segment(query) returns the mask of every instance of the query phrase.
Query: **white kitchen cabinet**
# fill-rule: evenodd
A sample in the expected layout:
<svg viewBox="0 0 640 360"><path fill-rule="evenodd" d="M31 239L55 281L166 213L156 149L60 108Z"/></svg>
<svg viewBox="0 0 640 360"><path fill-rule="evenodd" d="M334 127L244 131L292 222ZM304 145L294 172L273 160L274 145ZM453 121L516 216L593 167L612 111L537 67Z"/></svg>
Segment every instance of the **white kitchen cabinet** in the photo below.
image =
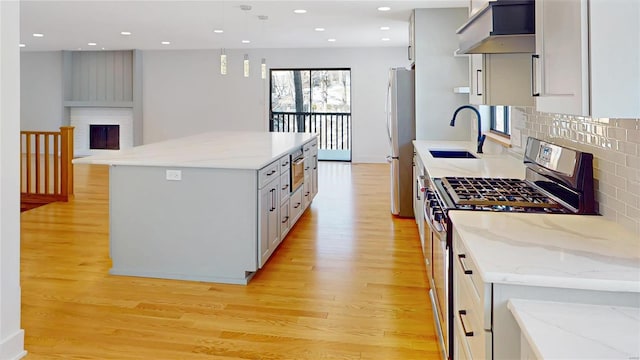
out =
<svg viewBox="0 0 640 360"><path fill-rule="evenodd" d="M259 190L259 237L258 241L259 249L259 267L263 266L280 241L280 194L281 191L279 178L277 175L269 182L265 184L263 188ZM275 166L279 166L277 162Z"/></svg>
<svg viewBox="0 0 640 360"><path fill-rule="evenodd" d="M489 105L534 106L534 99L532 89L533 78L531 71L531 54L470 54L470 84L469 103L477 105Z"/></svg>
<svg viewBox="0 0 640 360"><path fill-rule="evenodd" d="M524 299L619 306L637 306L640 297L637 293L555 287L529 286L520 282L506 283L494 283L485 281L482 276L471 252L467 250L454 224L453 243L453 266L454 326L454 359L493 359L506 360L519 359L521 355L521 334L519 326L507 306L509 299Z"/></svg>
<svg viewBox="0 0 640 360"><path fill-rule="evenodd" d="M425 194L420 190L426 185L423 182L424 170L424 166L419 156L414 153L413 168L414 178L413 195L413 204L415 221L416 221L419 233L420 240L423 251L426 257L425 246L425 237L428 236L425 232L429 229L425 229L424 218L424 198Z"/></svg>
<svg viewBox="0 0 640 360"><path fill-rule="evenodd" d="M312 157L311 180L311 200L313 200L317 194L318 192L318 154L317 143L315 149L316 150L312 150Z"/></svg>
<svg viewBox="0 0 640 360"><path fill-rule="evenodd" d="M301 185L295 192L291 194L289 201L290 208L289 212L291 227L296 222L301 215L304 209L303 204L303 188Z"/></svg>
<svg viewBox="0 0 640 360"><path fill-rule="evenodd" d="M415 11L412 11L410 16L409 23L409 35L408 56L408 60L411 62L412 66L415 62L415 48L416 44L415 23Z"/></svg>
<svg viewBox="0 0 640 360"><path fill-rule="evenodd" d="M539 0L535 2L536 16L536 54L532 59L535 66L535 86L534 90L537 94L536 107L537 111L596 117L635 118L640 116L640 42L640 26L637 20L640 16L640 2L627 0L571 0L561 1Z"/></svg>
<svg viewBox="0 0 640 360"><path fill-rule="evenodd" d="M290 173L289 169L287 168L280 176L280 202L283 203L289 199L291 182Z"/></svg>
<svg viewBox="0 0 640 360"><path fill-rule="evenodd" d="M287 196L287 200L283 202L280 207L280 242L282 242L288 233L291 225L289 213L289 199Z"/></svg>

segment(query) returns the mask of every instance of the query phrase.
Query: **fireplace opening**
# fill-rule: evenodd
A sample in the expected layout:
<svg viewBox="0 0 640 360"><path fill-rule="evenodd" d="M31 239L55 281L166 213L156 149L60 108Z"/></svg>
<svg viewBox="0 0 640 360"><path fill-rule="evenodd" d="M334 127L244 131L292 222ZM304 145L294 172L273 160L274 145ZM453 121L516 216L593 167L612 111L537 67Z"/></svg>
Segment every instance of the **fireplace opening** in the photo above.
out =
<svg viewBox="0 0 640 360"><path fill-rule="evenodd" d="M113 150L120 150L119 131L119 125L90 125L90 149Z"/></svg>

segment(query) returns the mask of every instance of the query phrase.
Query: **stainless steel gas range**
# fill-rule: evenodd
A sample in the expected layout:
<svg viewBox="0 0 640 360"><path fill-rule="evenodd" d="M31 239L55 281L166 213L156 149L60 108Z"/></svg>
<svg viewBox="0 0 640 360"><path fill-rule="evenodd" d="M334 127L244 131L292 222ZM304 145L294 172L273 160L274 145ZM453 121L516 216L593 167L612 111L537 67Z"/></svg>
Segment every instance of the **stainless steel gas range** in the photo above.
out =
<svg viewBox="0 0 640 360"><path fill-rule="evenodd" d="M594 184L593 175L593 155L548 143L534 138L529 138L524 156L524 162L526 169L525 179L458 177L430 178L427 185L420 189L424 192L424 221L425 241L424 248L431 251L431 258L427 267L431 287L430 296L442 353L444 359L453 359L453 325L452 241L451 224L446 213L450 211L492 211L560 214L595 214Z"/></svg>

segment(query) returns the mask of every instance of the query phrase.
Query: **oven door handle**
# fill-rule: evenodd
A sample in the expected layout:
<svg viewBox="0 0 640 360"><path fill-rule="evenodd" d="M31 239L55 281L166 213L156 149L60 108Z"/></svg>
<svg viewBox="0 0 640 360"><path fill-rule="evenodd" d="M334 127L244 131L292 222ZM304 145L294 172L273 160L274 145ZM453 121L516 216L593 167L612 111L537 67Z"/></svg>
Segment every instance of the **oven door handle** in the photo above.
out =
<svg viewBox="0 0 640 360"><path fill-rule="evenodd" d="M295 159L293 162L294 167L295 166L299 165L304 162L304 157L300 157L302 158Z"/></svg>

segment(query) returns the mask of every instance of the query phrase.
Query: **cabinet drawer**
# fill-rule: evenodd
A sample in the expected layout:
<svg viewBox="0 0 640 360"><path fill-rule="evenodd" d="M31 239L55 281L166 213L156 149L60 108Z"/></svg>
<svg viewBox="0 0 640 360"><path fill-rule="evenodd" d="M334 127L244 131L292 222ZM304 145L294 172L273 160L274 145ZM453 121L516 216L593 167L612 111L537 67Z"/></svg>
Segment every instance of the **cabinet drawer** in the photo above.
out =
<svg viewBox="0 0 640 360"><path fill-rule="evenodd" d="M454 298L456 305L454 306L455 338L462 343L461 348L468 347L470 359L492 359L491 350L491 338L492 334L491 330L485 330L483 323L484 308L481 303L474 302L474 295L470 293L473 289L465 285L461 278L456 278L456 287L457 291Z"/></svg>
<svg viewBox="0 0 640 360"><path fill-rule="evenodd" d="M454 272L460 275L460 287L467 287L467 292L474 302L483 309L491 309L491 302L490 285L483 282L477 267L473 260L456 233L454 235L454 255L453 253ZM484 329L491 330L491 312L486 310L481 318Z"/></svg>
<svg viewBox="0 0 640 360"><path fill-rule="evenodd" d="M258 174L259 184L259 188L263 187L272 180L279 177L280 171L280 165L279 161L276 161L259 170Z"/></svg>
<svg viewBox="0 0 640 360"><path fill-rule="evenodd" d="M287 156L283 156L279 161L280 165L280 173L282 173L286 171L289 171L290 167L290 157L289 155L285 155Z"/></svg>
<svg viewBox="0 0 640 360"><path fill-rule="evenodd" d="M303 209L303 187L299 187L291 196L289 201L290 207L289 215L290 217L290 226L292 227L298 218L301 214Z"/></svg>
<svg viewBox="0 0 640 360"><path fill-rule="evenodd" d="M288 197L287 200L282 203L280 210L280 226L281 234L280 241L282 242L289 231L290 228L289 203Z"/></svg>
<svg viewBox="0 0 640 360"><path fill-rule="evenodd" d="M290 173L291 172L287 171L281 174L280 177L280 197L281 203L283 203L289 199L290 195Z"/></svg>

